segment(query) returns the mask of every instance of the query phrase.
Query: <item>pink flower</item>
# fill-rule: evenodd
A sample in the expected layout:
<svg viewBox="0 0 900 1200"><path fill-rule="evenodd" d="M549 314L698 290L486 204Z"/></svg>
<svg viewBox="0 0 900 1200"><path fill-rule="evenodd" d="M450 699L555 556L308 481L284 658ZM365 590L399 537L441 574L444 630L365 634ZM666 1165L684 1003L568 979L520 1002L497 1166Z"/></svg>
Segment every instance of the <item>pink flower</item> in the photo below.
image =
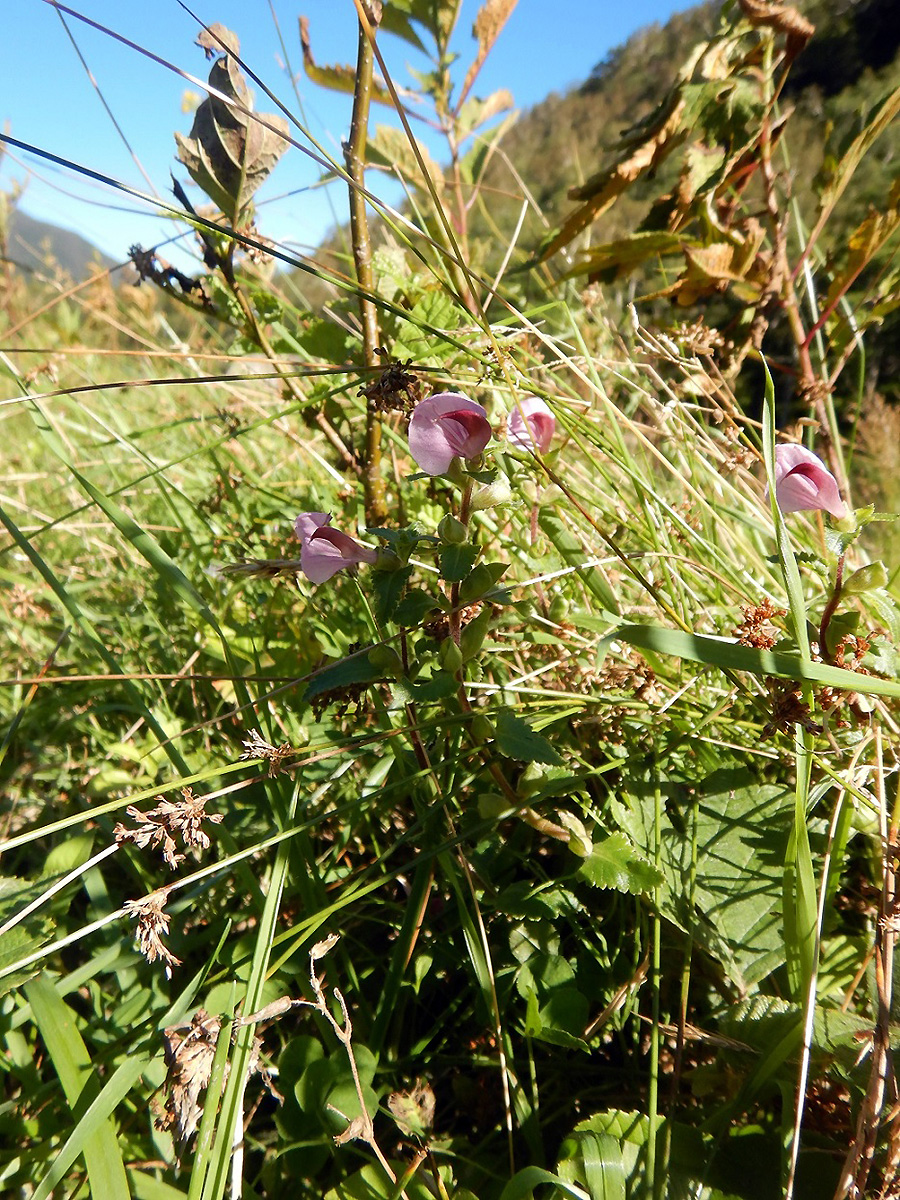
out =
<svg viewBox="0 0 900 1200"><path fill-rule="evenodd" d="M408 430L410 452L420 468L429 475L446 474L454 457L470 459L478 456L484 449L491 437L492 431L484 408L461 393L443 392L432 396L416 405L413 411Z"/></svg>
<svg viewBox="0 0 900 1200"><path fill-rule="evenodd" d="M512 411L507 424L507 439L511 445L520 450L545 453L549 447L555 432L556 422L554 415L544 401L534 396L524 398Z"/></svg>
<svg viewBox="0 0 900 1200"><path fill-rule="evenodd" d="M848 510L840 496L837 481L818 456L804 447L796 444L780 444L775 447L775 499L782 513L821 510L828 512L837 520L841 520L847 516Z"/></svg>
<svg viewBox="0 0 900 1200"><path fill-rule="evenodd" d="M301 543L301 570L311 582L316 584L324 582L343 569L364 562L372 565L377 559L377 551L362 546L348 535L330 526L330 515L323 513L301 513L296 519L294 527L296 535Z"/></svg>

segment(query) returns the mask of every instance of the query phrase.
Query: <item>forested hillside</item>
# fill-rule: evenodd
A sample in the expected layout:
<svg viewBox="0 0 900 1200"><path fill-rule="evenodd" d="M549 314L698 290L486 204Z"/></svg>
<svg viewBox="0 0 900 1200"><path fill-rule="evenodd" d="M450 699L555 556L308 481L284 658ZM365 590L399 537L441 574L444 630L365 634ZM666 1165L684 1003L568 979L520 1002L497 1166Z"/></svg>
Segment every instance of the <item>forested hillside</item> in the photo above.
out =
<svg viewBox="0 0 900 1200"><path fill-rule="evenodd" d="M666 98L692 48L715 35L723 5L709 2L674 16L664 25L647 26L605 57L583 84L564 95L553 95L520 117L485 165L482 204L472 214L468 232L476 243L481 237L486 262L490 262L492 247L505 244L522 216L521 179L534 203L528 206L518 237L518 247L527 258L576 207L568 194L616 158L622 140L634 137ZM787 117L774 166L784 193L808 228L816 220L819 193L868 115L900 82L900 7L890 0L846 4L833 0L812 0L799 8L816 30L790 67L782 88L780 110ZM829 220L829 237L814 261L829 271L841 272L848 256L848 241L870 212L897 211L891 192L900 165L900 122L889 123L853 174ZM678 174L676 154L639 178L588 228L571 248L614 243L629 231L658 229L653 205L676 185ZM660 285L658 260L637 261L626 252L620 262L594 276L607 286L607 298L618 304L655 291ZM869 343L869 385L897 396L897 314L888 305ZM896 245L890 240L853 283L857 297L876 279L887 291L896 271ZM567 265L559 254L548 263L557 276ZM658 320L666 324L666 307L653 309ZM778 345L777 320L770 334ZM722 312L716 311L715 324L722 325Z"/></svg>

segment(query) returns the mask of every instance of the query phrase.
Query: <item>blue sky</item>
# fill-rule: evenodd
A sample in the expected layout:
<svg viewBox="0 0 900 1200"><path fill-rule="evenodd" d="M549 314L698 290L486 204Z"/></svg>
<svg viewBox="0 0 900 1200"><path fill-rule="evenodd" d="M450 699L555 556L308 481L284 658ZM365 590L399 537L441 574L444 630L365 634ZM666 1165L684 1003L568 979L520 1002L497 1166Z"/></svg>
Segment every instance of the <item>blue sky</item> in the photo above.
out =
<svg viewBox="0 0 900 1200"><path fill-rule="evenodd" d="M181 109L185 91L198 89L178 74L70 15L63 17L46 0L15 0L6 13L0 56L0 127L17 139L171 201L169 172L188 177L174 158L173 131L189 132L192 116ZM482 97L503 86L512 92L517 109L524 109L583 80L598 61L639 27L691 6L680 0L520 0L478 80L474 93ZM196 0L192 10L201 20L223 22L240 36L242 58L333 155L340 157L340 142L349 127L350 97L314 86L302 72L297 16L306 13L315 60L324 65L353 63L356 50L356 20L353 0L216 0L215 5ZM32 216L78 231L119 261L133 242L152 245L172 235L173 224L144 204L19 150L9 148L0 167L0 188L25 185L19 205ZM342 184L318 188L319 167L292 148L256 197L260 203L259 226L267 236L302 250L316 245L335 220L345 220L346 192ZM205 80L209 67L195 43L199 23L174 0L70 0L72 9L190 74ZM395 84L410 85L409 67L427 66L410 45L384 33L379 41ZM470 31L480 4L462 0L455 38L461 79L476 47ZM391 123L389 110L373 106L372 121ZM255 87L257 108L271 112L273 105ZM295 92L285 61L279 30L297 83ZM104 107L104 99L134 154L134 158ZM440 143L428 142L434 156L441 161Z"/></svg>

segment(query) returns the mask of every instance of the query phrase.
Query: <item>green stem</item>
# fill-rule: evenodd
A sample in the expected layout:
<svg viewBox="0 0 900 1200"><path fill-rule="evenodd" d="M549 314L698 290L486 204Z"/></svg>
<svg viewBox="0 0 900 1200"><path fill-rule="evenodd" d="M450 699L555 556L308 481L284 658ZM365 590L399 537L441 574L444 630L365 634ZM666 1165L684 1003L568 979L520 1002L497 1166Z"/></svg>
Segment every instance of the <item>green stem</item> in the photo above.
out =
<svg viewBox="0 0 900 1200"><path fill-rule="evenodd" d="M374 32L381 20L382 8L381 0L362 0L359 9L358 57L350 134L345 147L345 158L350 184L349 192L351 237L359 292L358 299L365 366L371 368L378 367L380 361L377 351L380 339L376 307L371 298L375 289L371 244L365 197L365 164L368 120L373 76ZM375 408L373 398L367 398L364 464L363 471L366 522L370 526L382 524L386 520L385 485L381 470L381 417Z"/></svg>

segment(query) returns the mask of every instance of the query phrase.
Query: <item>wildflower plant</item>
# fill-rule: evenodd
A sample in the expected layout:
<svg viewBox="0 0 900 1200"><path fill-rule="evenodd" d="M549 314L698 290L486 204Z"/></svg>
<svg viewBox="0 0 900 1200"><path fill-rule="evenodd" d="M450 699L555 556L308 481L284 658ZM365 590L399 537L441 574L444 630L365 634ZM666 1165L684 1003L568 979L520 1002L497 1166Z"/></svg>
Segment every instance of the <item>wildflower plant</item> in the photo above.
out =
<svg viewBox="0 0 900 1200"><path fill-rule="evenodd" d="M481 69L515 4L490 0L477 11L470 61L455 59L460 5L356 2L356 67L317 62L314 21L302 24L301 51L309 79L354 93L343 157L329 160L294 105L276 119L252 106L240 44L221 26L200 33L214 74L178 157L211 206L178 187L197 270L172 269L156 248L135 255L143 286L93 297L67 335L75 290L31 297L30 351L82 335L92 349L38 373L24 351L2 351L16 395L8 426L28 452L0 504L7 541L1 601L10 632L0 962L5 1187L40 1198L58 1191L213 1200L244 1195L514 1197L545 1187L576 1197L842 1197L895 1186L897 1135L885 1085L896 1035L891 989L897 910L898 813L891 800L900 625L894 567L870 560L873 506L849 507L859 488L824 379L836 386L847 343L820 346L786 261L792 212L779 191L775 96L808 30L805 18L743 2L690 58L663 107L613 169L585 183L578 215L538 249L514 225L497 241L494 163L525 212L532 203L502 142L511 97L477 94ZM265 239L264 180L300 144L350 195L345 259L302 259ZM595 274L581 295L553 278L546 263L644 168L678 149L687 156L654 225L573 260ZM751 307L721 332L713 309L655 331L642 304L620 311L595 282L637 256L678 253L686 271L664 291L683 306L733 291ZM797 392L780 394L756 356L785 350L766 334L776 292L787 311ZM397 84L397 39L431 56L414 103ZM378 199L373 173L389 169L407 189L402 211ZM738 215L751 167L765 194L766 252L757 210ZM414 133L424 113L447 147L443 169ZM787 407L815 428L820 456L791 440ZM271 371L228 373L249 352ZM836 307L850 284L845 271L826 290ZM393 126L372 126L370 104L393 112ZM763 434L741 406L762 400ZM268 250L294 274L266 274Z"/></svg>

